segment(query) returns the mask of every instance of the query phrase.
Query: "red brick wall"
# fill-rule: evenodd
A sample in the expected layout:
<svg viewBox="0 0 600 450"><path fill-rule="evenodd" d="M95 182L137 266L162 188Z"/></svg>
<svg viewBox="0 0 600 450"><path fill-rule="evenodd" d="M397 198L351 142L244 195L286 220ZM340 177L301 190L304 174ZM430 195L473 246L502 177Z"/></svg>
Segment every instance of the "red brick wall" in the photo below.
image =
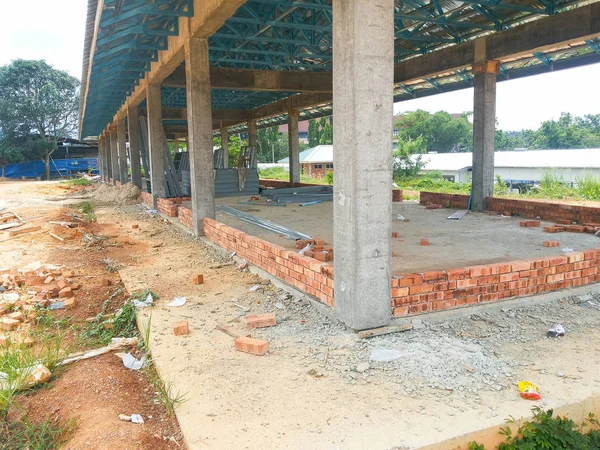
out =
<svg viewBox="0 0 600 450"><path fill-rule="evenodd" d="M157 199L157 209L161 212L171 217L177 217L178 213L178 206L182 204L182 203L186 201L190 201L192 199L189 197L178 197L176 198L161 198Z"/></svg>
<svg viewBox="0 0 600 450"><path fill-rule="evenodd" d="M392 201L395 202L402 202L403 200L403 191L399 189L393 189L392 192Z"/></svg>
<svg viewBox="0 0 600 450"><path fill-rule="evenodd" d="M581 252L574 252L558 256L445 270L403 275L396 277L392 280L392 306L395 317L489 302L516 297L543 293L593 283L600 280L600 248Z"/></svg>
<svg viewBox="0 0 600 450"><path fill-rule="evenodd" d="M305 256L240 231L212 219L204 219L204 233L213 242L245 259L250 263L263 269L278 278L304 292L310 294L329 306L334 306L334 293L333 266Z"/></svg>
<svg viewBox="0 0 600 450"><path fill-rule="evenodd" d="M152 194L147 192L142 192L141 194L142 202L147 205L151 207L153 206L152 198Z"/></svg>
<svg viewBox="0 0 600 450"><path fill-rule="evenodd" d="M193 224L192 217L193 217L191 209L183 207L184 206L179 206L178 209L178 216L180 223L191 229L193 229Z"/></svg>
<svg viewBox="0 0 600 450"><path fill-rule="evenodd" d="M600 208L595 207L563 204L531 200L511 199L488 197L486 200L486 206L487 210L499 213L505 213L517 214L522 217L531 218L539 217L544 220L552 221L561 220L567 220L571 222L584 223L596 223L600 222ZM443 207L461 209L466 209L468 206L469 195L435 193L429 192L420 192L420 204L441 204Z"/></svg>

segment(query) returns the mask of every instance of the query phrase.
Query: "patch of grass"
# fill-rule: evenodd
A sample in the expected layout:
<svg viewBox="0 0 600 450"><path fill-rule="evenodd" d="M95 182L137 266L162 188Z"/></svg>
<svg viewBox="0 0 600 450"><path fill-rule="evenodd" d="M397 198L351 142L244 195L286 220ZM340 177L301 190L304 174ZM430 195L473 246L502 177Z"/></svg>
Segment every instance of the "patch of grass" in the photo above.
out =
<svg viewBox="0 0 600 450"><path fill-rule="evenodd" d="M553 410L544 411L538 408L532 409L534 415L533 419L520 425L514 437L509 427L502 428L500 433L505 436L505 441L498 446L497 450L533 450L537 449L560 450L592 450L600 448L600 424L592 413L579 427L572 419L553 415ZM484 446L475 442L470 442L468 450L485 450ZM515 420L511 418L506 422L514 424Z"/></svg>
<svg viewBox="0 0 600 450"><path fill-rule="evenodd" d="M50 421L44 421L39 423L35 423L25 419L17 422L0 423L0 448L7 450L20 450L24 449L33 450L53 450L59 448L66 443L76 427L74 419L66 423L62 423L57 424Z"/></svg>
<svg viewBox="0 0 600 450"><path fill-rule="evenodd" d="M112 300L123 291L117 290L112 296L103 303L102 310L79 336L80 340L93 347L97 346L106 345L110 342L113 337L133 337L137 333L135 300L145 300L150 293L154 299L158 299L157 295L148 290L133 293L120 309L115 312L114 317L110 317L108 313Z"/></svg>
<svg viewBox="0 0 600 450"><path fill-rule="evenodd" d="M109 273L117 272L121 267L122 266L119 262L109 259L105 259L102 261L106 264L106 268Z"/></svg>
<svg viewBox="0 0 600 450"><path fill-rule="evenodd" d="M89 223L90 222L95 222L97 219L95 212L95 206L93 202L89 201L85 201L80 204L79 209L86 217Z"/></svg>
<svg viewBox="0 0 600 450"><path fill-rule="evenodd" d="M577 180L576 187L576 193L583 199L587 200L600 201L600 178L597 178L587 172L583 177Z"/></svg>
<svg viewBox="0 0 600 450"><path fill-rule="evenodd" d="M64 352L60 349L62 337L59 335L42 339L38 339L38 344L35 349L22 346L15 343L11 344L0 353L0 372L4 375L0 379L0 418L5 417L8 410L14 401L14 398L19 391L26 389L25 382L32 372L34 367L38 364L43 364L49 371L54 372L64 357Z"/></svg>
<svg viewBox="0 0 600 450"><path fill-rule="evenodd" d="M75 179L68 180L66 181L62 181L61 184L65 184L69 186L86 186L90 185L90 181L86 178L77 178Z"/></svg>
<svg viewBox="0 0 600 450"><path fill-rule="evenodd" d="M469 194L471 189L471 182L454 182L446 180L439 172L432 172L425 175L420 175L416 177L404 178L398 178L393 181L402 189L421 191L425 191L445 193L452 193Z"/></svg>

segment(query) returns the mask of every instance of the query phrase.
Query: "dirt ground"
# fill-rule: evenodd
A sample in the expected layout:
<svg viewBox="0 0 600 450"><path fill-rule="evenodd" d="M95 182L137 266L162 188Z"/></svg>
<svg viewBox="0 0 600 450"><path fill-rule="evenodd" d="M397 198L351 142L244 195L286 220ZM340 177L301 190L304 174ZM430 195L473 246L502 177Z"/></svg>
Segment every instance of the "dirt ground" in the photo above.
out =
<svg viewBox="0 0 600 450"><path fill-rule="evenodd" d="M428 210L417 202L409 202L393 203L393 216L392 230L400 233L400 238L392 238L392 249L395 254L392 258L393 275L452 268L549 256L560 254L562 248L570 248L579 251L600 247L600 238L590 234L564 233L550 235L544 232L542 227L554 222L543 222L540 228L519 227L520 217L491 216L481 213L469 213L460 220L446 219L455 211L448 209ZM263 198L252 205L239 204L247 198L232 197L217 199L217 205L227 205L250 214L266 219L333 244L333 203L329 202L303 207L293 204L282 207L269 206ZM295 242L254 225L249 224L221 211L217 211L217 220L248 233L290 249L295 249ZM558 248L543 247L543 240L558 240L562 245ZM420 245L421 238L427 238L430 244L427 248ZM409 222L398 220L398 215L408 218Z"/></svg>
<svg viewBox="0 0 600 450"><path fill-rule="evenodd" d="M459 318L445 320L438 316L424 316L413 331L362 340L304 297L294 296L251 273L238 271L229 254L185 233L181 228L147 212L143 205L104 206L96 210L99 232L111 234L120 247L83 251L79 240L57 245L38 235L0 243L3 256L7 252L10 264L24 264L43 257L63 258L81 272L103 270L93 262L108 257L121 267L112 277L129 292L150 289L160 297L152 308L142 309L138 320L150 324L150 348L159 374L188 399L175 412L189 449L407 449L417 448L486 427L502 424L506 418L528 416L533 405L548 408L579 402L600 393L600 336L596 327L600 317L600 291L596 285L577 291L566 291L560 299L538 304L526 299L518 304L510 302L496 312L472 310ZM176 427L152 400L153 392L138 373L124 369L113 354L71 366L50 388L37 390L22 401L33 414L54 414L50 404L59 401L61 419L76 416L79 426L68 448L178 448L171 436L183 446ZM232 338L214 328L219 323L270 341L272 350L262 358L234 351ZM278 324L272 328L245 331L244 316L274 311ZM40 189L36 183L22 183L17 189L24 207L59 212L63 206L38 198L35 205L27 205L28 189ZM521 400L515 383L525 378L541 388L542 402ZM135 410L152 417L142 426L119 422L117 415ZM568 334L562 339L546 339L546 331L555 321L563 324ZM173 323L187 319L191 332L188 336L173 336ZM393 350L397 359L388 362L374 361L382 350ZM167 304L176 296L186 296L186 305L170 308ZM193 285L191 279L194 274L204 274L205 284ZM7 200L0 182L0 202ZM110 445L98 444L114 438ZM95 420L96 413L107 420Z"/></svg>
<svg viewBox="0 0 600 450"><path fill-rule="evenodd" d="M49 333L60 333L62 337L61 347L67 353L89 349L92 344L81 338L81 332L88 324L86 320L100 313L106 299L112 298L107 312L116 310L127 297L127 291L117 272L108 273L105 260L110 258L126 261L149 246L138 242L122 229L123 224L85 224L74 230L50 224L49 220L62 221L73 221L71 207L83 201L77 197L88 196L84 187L66 190L54 182L0 182L0 208L14 212L28 222L22 227L41 226L43 230L18 237L8 237L8 230L0 233L0 268L19 268L36 261L42 264L52 264L75 272L74 282L81 285L75 296L77 302L75 309L42 312L53 319L53 325L31 325L27 330L38 343ZM164 406L157 402L154 388L144 374L127 369L113 353L75 363L56 373L47 385L18 396L18 408L11 408L9 419L20 420L23 415L33 422L49 419L65 423L74 419L75 430L65 448L72 449L177 449L186 447L176 419L169 416ZM111 237L103 247L84 245L79 230ZM119 414L129 414L140 413L146 422L141 425L119 421ZM102 286L101 279L111 279L112 286ZM64 241L51 237L49 231L61 237ZM61 323L60 331L53 328Z"/></svg>

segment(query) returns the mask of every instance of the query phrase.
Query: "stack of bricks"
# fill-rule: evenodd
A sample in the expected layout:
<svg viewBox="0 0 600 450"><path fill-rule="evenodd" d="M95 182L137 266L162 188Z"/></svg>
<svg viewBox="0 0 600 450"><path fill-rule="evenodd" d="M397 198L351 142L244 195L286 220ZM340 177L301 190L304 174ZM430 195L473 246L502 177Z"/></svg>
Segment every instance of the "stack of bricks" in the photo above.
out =
<svg viewBox="0 0 600 450"><path fill-rule="evenodd" d="M569 225L575 223L579 223L584 225L600 223L600 208L585 206L553 203L531 200L509 199L502 198L486 197L486 210L506 215L507 211L525 218L534 218L538 217L548 221L554 221L559 224ZM449 208L466 209L468 206L469 195L435 193L433 192L420 192L420 202L425 205L432 204L440 204L445 207Z"/></svg>
<svg viewBox="0 0 600 450"><path fill-rule="evenodd" d="M180 223L191 229L193 229L193 214L191 209L180 206L178 208L178 216Z"/></svg>
<svg viewBox="0 0 600 450"><path fill-rule="evenodd" d="M395 277L392 281L392 306L395 317L459 307L522 296L526 296L589 284L600 281L600 248L581 252L573 252L562 255L519 261L411 274Z"/></svg>
<svg viewBox="0 0 600 450"><path fill-rule="evenodd" d="M567 221L557 221L558 223L550 226L544 227L544 231L550 233L566 232L583 233L595 234L600 228L600 223L587 222L581 225L575 224L566 224Z"/></svg>
<svg viewBox="0 0 600 450"><path fill-rule="evenodd" d="M152 194L147 192L142 192L141 195L142 202L150 207L154 206L153 205L152 198Z"/></svg>
<svg viewBox="0 0 600 450"><path fill-rule="evenodd" d="M403 191L399 189L393 189L392 192L392 202L402 202L403 200Z"/></svg>
<svg viewBox="0 0 600 450"><path fill-rule="evenodd" d="M240 231L207 217L204 221L204 234L213 242L245 259L250 263L265 270L279 279L316 298L323 303L333 307L334 301L334 273L332 265L284 248Z"/></svg>

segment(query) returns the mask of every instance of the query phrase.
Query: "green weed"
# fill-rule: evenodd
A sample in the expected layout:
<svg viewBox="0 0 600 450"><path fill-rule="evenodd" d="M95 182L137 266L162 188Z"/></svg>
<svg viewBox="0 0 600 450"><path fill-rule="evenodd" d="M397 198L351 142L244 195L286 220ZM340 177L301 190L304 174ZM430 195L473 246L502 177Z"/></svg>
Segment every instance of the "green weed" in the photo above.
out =
<svg viewBox="0 0 600 450"><path fill-rule="evenodd" d="M0 425L0 448L7 450L20 450L24 449L33 450L53 450L59 448L65 443L76 428L74 420L61 424L57 424L50 421L44 421L37 424L25 419L17 422L8 422Z"/></svg>
<svg viewBox="0 0 600 450"><path fill-rule="evenodd" d="M576 185L576 192L582 199L589 200L600 200L600 179L595 177L587 172L583 177L577 180Z"/></svg>
<svg viewBox="0 0 600 450"><path fill-rule="evenodd" d="M90 201L85 201L79 206L79 210L87 217L88 222L95 222L97 219L95 212L95 205Z"/></svg>
<svg viewBox="0 0 600 450"><path fill-rule="evenodd" d="M73 179L65 181L60 182L64 184L71 186L75 185L76 186L86 186L90 185L90 181L86 178L76 178L78 179Z"/></svg>

